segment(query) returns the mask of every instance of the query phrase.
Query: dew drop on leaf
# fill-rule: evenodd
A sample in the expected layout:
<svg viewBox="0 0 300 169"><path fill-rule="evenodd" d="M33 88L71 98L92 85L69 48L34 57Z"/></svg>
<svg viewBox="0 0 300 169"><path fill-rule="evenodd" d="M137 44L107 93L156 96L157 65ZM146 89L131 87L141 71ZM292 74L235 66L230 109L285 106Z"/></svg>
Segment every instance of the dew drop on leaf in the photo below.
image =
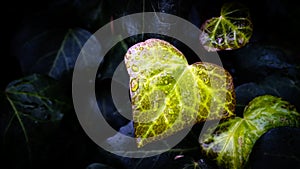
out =
<svg viewBox="0 0 300 169"><path fill-rule="evenodd" d="M131 91L134 92L138 89L139 85L138 84L138 80L135 78L130 81Z"/></svg>
<svg viewBox="0 0 300 169"><path fill-rule="evenodd" d="M135 136L138 149L149 143L163 139L195 124L208 120L220 119L225 118L224 114L228 117L234 115L233 112L235 105L234 95L235 95L231 76L226 70L214 64L203 62L197 62L189 65L184 55L176 48L168 42L158 39L149 39L144 42L139 43L129 48L124 60L126 65L131 65L127 69L130 80L133 119L134 121ZM225 114L223 111L229 111ZM136 60L137 56L140 60ZM220 88L224 83L224 87Z"/></svg>
<svg viewBox="0 0 300 169"><path fill-rule="evenodd" d="M137 72L138 72L138 67L136 65L132 65L132 71Z"/></svg>

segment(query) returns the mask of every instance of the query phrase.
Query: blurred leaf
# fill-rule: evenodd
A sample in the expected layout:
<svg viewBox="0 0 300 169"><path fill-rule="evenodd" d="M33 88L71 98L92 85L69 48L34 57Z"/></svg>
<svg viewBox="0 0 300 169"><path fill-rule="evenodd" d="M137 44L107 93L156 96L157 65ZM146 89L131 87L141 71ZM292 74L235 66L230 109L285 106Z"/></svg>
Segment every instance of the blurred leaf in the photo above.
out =
<svg viewBox="0 0 300 169"><path fill-rule="evenodd" d="M42 75L34 74L12 82L6 87L5 94L6 104L1 106L5 111L2 116L8 119L4 121L6 126L3 132L3 136L6 155L14 157L12 162L18 161L17 166L19 165L23 166L31 162L33 154L42 154L42 152L33 149L41 145L39 140L47 140L49 135L56 130L58 124L62 119L66 111L70 110L70 105L69 107L70 100L65 96L60 84L53 79ZM39 156L35 156L35 158L40 159L44 157ZM22 139L21 134L24 134L24 139ZM17 155L15 151L18 151Z"/></svg>
<svg viewBox="0 0 300 169"><path fill-rule="evenodd" d="M265 93L280 97L284 99L297 106L299 106L300 92L300 79L296 79L290 78L284 76L278 75L271 75L273 76L269 76L259 83L258 84L264 89Z"/></svg>
<svg viewBox="0 0 300 169"><path fill-rule="evenodd" d="M132 105L135 134L138 147L141 147L148 143L165 138L185 128L193 125L197 122L202 122L208 119L218 119L232 116L235 106L235 95L231 75L224 69L214 64L198 62L189 66L185 57L181 52L168 42L157 39L150 39L143 42L139 43L131 47L127 52L125 56L125 62L130 79L130 93L132 101Z"/></svg>
<svg viewBox="0 0 300 169"><path fill-rule="evenodd" d="M26 74L38 73L41 74L46 74L53 78L57 79L61 78L64 74L73 69L77 58L85 42L93 35L85 30L78 28L75 29L63 30L48 30L41 32L27 40L23 43L21 48L17 55L21 65L22 71ZM82 51L83 53L100 52L100 47L98 41L94 38L92 38L93 43L89 43L90 47L85 48L90 51Z"/></svg>
<svg viewBox="0 0 300 169"><path fill-rule="evenodd" d="M205 153L215 159L218 165L224 168L242 168L246 166L252 149L255 143L264 133L273 128L284 126L299 127L300 125L300 114L296 111L295 107L288 102L283 100L280 98L269 95L265 95L257 97L251 101L245 109L243 118L237 117L219 124L213 134L203 138L200 143Z"/></svg>
<svg viewBox="0 0 300 169"><path fill-rule="evenodd" d="M57 97L59 91L59 87L57 82L50 78L35 74L34 75L25 77L21 79L13 81L7 87L5 91L7 98L15 113L16 117L25 116L36 121L53 121L62 120L63 115L61 110L65 107L65 103L62 99Z"/></svg>
<svg viewBox="0 0 300 169"><path fill-rule="evenodd" d="M234 64L236 65L237 73L241 81L257 81L262 79L275 73L280 73L286 76L290 76L299 77L299 70L298 66L293 64L294 63L292 59L278 46L267 45L263 44L249 44L247 46L232 53L234 57Z"/></svg>
<svg viewBox="0 0 300 169"><path fill-rule="evenodd" d="M192 160L191 158L185 159L185 161L180 160L176 160L176 156L181 155L185 157L191 154L198 154L199 150L199 143L195 138L195 143L191 143L191 138L185 138L181 142L171 149L165 152L163 149L151 150L152 151L145 150L145 154L149 152L149 153L153 153L153 151L164 152L150 157L140 158L133 158L120 156L112 154L107 154L107 152L104 152L107 157L109 155L108 162L111 166L116 165L117 162L120 162L122 167L123 165L125 169L166 169L164 168L182 169L184 164ZM129 122L128 124L120 128L119 132L115 135L107 139L105 142L110 145L113 149L113 151L125 151L124 147L135 145L135 141L134 143L130 138L122 136L125 135L130 137L134 137L134 131L133 122ZM130 154L131 152L127 150L126 153ZM132 152L136 154L136 151Z"/></svg>
<svg viewBox="0 0 300 169"><path fill-rule="evenodd" d="M89 165L85 168L88 169L113 169L113 168L104 164L98 163L93 163Z"/></svg>
<svg viewBox="0 0 300 169"><path fill-rule="evenodd" d="M243 84L239 86L237 86L235 90L236 94L236 98L237 106L236 113L238 114L242 113L242 111L247 104L253 99L257 96L259 96L267 94L283 98L285 100L296 106L297 110L300 110L299 104L298 101L300 98L300 83L299 79L294 78L290 78L279 74L273 74L275 75L268 76L261 81L256 83L252 82Z"/></svg>
<svg viewBox="0 0 300 169"><path fill-rule="evenodd" d="M225 3L221 9L221 13L220 17L215 17L208 20L201 26L201 30L203 31L200 36L200 40L206 50L210 51L229 50L241 48L247 44L252 35L253 28L250 16L248 9L241 4L237 3Z"/></svg>
<svg viewBox="0 0 300 169"><path fill-rule="evenodd" d="M166 153L162 153L151 157L139 158L132 158L120 156L112 154L111 157L112 158L109 162L113 161L117 161L121 163L126 169L137 169L141 168L146 169L157 169L159 168L167 162L168 158L168 152ZM136 144L130 139L130 137L134 137L134 131L133 122L129 122L128 124L120 128L119 132L115 135L107 139L105 142L113 148L113 151L124 151L124 147L129 147ZM130 154L131 152L127 150L126 153ZM123 135L130 136L128 137L124 137Z"/></svg>
<svg viewBox="0 0 300 169"><path fill-rule="evenodd" d="M298 168L300 165L300 144L299 146L300 138L300 128L284 127L279 127L270 130L260 137L255 144L251 153L249 160L250 160L251 168L259 169L260 168Z"/></svg>

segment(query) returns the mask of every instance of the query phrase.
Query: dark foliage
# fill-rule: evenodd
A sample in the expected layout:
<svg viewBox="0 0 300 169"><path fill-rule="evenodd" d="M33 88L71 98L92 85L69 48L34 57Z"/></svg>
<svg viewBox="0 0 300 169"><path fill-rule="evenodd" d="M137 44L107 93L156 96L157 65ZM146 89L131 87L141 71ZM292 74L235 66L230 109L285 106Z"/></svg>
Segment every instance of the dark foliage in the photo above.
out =
<svg viewBox="0 0 300 169"><path fill-rule="evenodd" d="M175 147L175 151L166 152L160 155L143 159L132 159L115 156L102 149L89 138L80 125L72 105L72 72L77 57L82 46L93 33L111 21L125 15L146 11L152 11L163 12L179 16L199 27L210 17L219 16L219 10L223 3L229 1L209 0L200 1L184 0L64 0L30 1L8 1L0 6L0 17L1 21L0 34L1 57L0 68L1 77L0 84L0 168L5 169L29 168L114 169L160 169L164 168L187 169L196 167L209 169L216 168L216 164L205 157L199 150L198 135L202 125L196 125L186 138ZM233 76L237 97L237 114L240 116L246 104L255 97L264 94L270 94L281 97L293 104L300 112L300 68L299 35L300 21L299 5L295 3L277 0L262 0L258 2L249 0L238 0L249 8L254 27L253 36L245 47L234 51L222 51L218 53L222 59L223 65ZM167 40L184 52L189 62L195 62L198 58L182 43L174 39L157 35L138 35L127 39L119 43L107 53L98 70L98 75L96 81L96 94L99 108L103 111L108 122L114 129L118 130L127 125L130 120L124 118L116 108L111 98L110 85L114 71L122 61L127 49L135 43L151 37L158 37ZM250 165L254 168L278 168L279 164L283 168L299 168L300 150L299 138L300 132L298 128L282 128L272 130L262 136L256 144L250 158ZM123 83L119 87L127 88Z"/></svg>

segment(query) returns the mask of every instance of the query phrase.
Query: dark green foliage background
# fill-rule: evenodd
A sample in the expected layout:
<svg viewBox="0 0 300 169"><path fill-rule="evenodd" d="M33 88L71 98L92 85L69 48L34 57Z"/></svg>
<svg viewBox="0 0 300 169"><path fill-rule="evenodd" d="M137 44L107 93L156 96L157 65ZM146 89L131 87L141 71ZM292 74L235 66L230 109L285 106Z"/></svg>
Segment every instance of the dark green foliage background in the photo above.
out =
<svg viewBox="0 0 300 169"><path fill-rule="evenodd" d="M201 124L196 125L186 138L171 151L158 156L142 159L131 159L118 157L103 150L94 143L85 133L82 129L73 110L71 88L72 67L82 44L97 30L111 20L128 14L146 11L156 11L170 13L188 20L199 27L210 17L218 16L222 4L231 1L209 0L73 0L56 0L38 1L31 0L27 1L7 1L0 6L0 44L1 50L0 73L1 77L0 84L0 169L29 168L55 168L102 169L106 168L125 169L134 169L191 168L196 164L202 168L217 168L214 162L200 153L200 149L197 140ZM271 0L254 1L250 0L238 0L249 8L254 27L253 35L248 45L238 50L219 52L223 65L233 76L237 97L237 108L236 113L241 116L245 105L256 96L270 94L281 97L295 105L300 112L300 54L299 50L300 6L293 1ZM249 163L252 168L300 168L300 132L298 128L290 128L286 127L271 130L261 137L255 145ZM112 49L106 56L99 69L99 75L96 80L96 92L99 106L110 124L116 129L128 130L125 125L130 121L122 117L117 111L111 99L110 86L112 72L122 60L127 48L135 43L150 37L157 37L157 35L146 35L129 38ZM19 121L15 119L9 123L14 113L12 106L7 99L8 94L7 86L15 80L19 80L17 91L25 91L36 95L41 94L47 96L46 101L61 100L64 106L58 104L51 109L41 109L41 113L47 116L38 116L40 113L21 116L28 135L27 143ZM24 103L24 107L19 108L24 112L33 105L40 109L43 104L42 100L17 95L9 97ZM158 37L167 40L181 50L190 62L198 61L196 56L181 43L172 38ZM68 66L59 63L54 65L55 58L69 58ZM174 160L175 155L184 154L183 158ZM55 118L58 113L63 113L62 118ZM55 68L55 73L48 73L51 68ZM75 41L73 37L78 37L80 41ZM28 116L38 118L33 120ZM38 108L33 110L38 113ZM40 92L45 89L46 93Z"/></svg>

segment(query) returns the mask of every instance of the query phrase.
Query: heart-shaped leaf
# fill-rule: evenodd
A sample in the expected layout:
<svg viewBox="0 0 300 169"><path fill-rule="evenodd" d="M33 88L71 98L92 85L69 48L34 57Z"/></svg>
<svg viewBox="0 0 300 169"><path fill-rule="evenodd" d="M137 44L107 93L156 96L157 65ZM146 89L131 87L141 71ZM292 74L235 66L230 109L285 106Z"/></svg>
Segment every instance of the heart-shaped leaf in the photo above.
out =
<svg viewBox="0 0 300 169"><path fill-rule="evenodd" d="M224 122L220 123L212 135L205 136L200 139L200 143L204 151L209 155L214 157L219 165L225 168L237 169L245 167L251 152L252 148L257 140L266 132L272 128L283 126L300 127L300 115L290 103L272 95L265 95L257 97L251 101L245 109L243 118L237 117Z"/></svg>
<svg viewBox="0 0 300 169"><path fill-rule="evenodd" d="M238 3L225 3L222 7L221 11L221 15L219 17L215 17L208 20L202 25L201 30L203 31L200 36L200 40L206 50L210 51L229 50L241 48L247 44L252 35L253 28L248 9L242 5Z"/></svg>
<svg viewBox="0 0 300 169"><path fill-rule="evenodd" d="M150 39L130 47L125 56L125 62L130 78L130 93L132 101L132 105L135 134L138 147L141 147L148 143L167 137L185 128L193 125L197 122L202 122L208 119L217 119L232 116L235 106L235 96L232 79L231 75L224 69L216 65L209 63L199 62L189 65L184 55L172 45L167 42L157 39Z"/></svg>

